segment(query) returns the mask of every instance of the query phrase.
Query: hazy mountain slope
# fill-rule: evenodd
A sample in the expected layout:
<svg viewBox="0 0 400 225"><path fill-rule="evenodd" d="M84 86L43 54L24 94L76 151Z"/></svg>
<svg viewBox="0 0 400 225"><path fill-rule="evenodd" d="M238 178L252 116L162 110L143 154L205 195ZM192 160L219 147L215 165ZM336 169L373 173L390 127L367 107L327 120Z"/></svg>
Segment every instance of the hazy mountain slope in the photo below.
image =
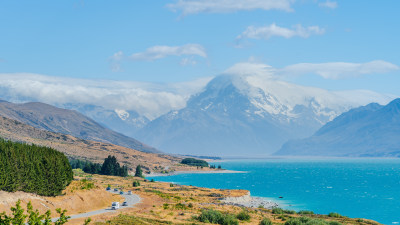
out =
<svg viewBox="0 0 400 225"><path fill-rule="evenodd" d="M32 126L38 128L44 129L49 131L67 134L83 139L91 140L115 144L118 145L146 152L159 152L156 149L146 145L134 139L103 127L93 120L75 111L58 108L42 103L35 102L20 104L16 104L4 101L0 103L0 115Z"/></svg>
<svg viewBox="0 0 400 225"><path fill-rule="evenodd" d="M68 135L47 131L30 126L15 120L0 116L0 137L3 138L14 141L30 143L45 146L51 147L60 151L71 157L90 160L96 162L101 162L109 155L113 155L117 157L118 161L134 169L139 164L144 166L146 170L152 169L156 166L170 167L181 161L181 159L166 155L147 153L111 144L85 140Z"/></svg>
<svg viewBox="0 0 400 225"><path fill-rule="evenodd" d="M208 83L204 90L190 99L186 107L180 110L171 112L152 121L137 133L139 138L164 151L176 153L191 154L214 155L266 155L278 150L283 143L290 139L307 137L312 134L325 123L331 120L344 111L364 103L369 103L370 99L376 99L380 101L387 101L386 97L372 92L358 91L352 92L360 97L355 99L344 97L352 95L327 91L322 89L300 86L262 76L257 75L224 75L218 76Z"/></svg>
<svg viewBox="0 0 400 225"><path fill-rule="evenodd" d="M400 99L395 99L387 105L383 106L376 104L370 104L366 106L351 110L341 115L321 128L312 136L306 139L291 141L287 142L275 155L297 155L301 156L305 155L320 156L358 156L391 157L400 157Z"/></svg>
<svg viewBox="0 0 400 225"><path fill-rule="evenodd" d="M146 125L150 121L147 117L140 115L136 112L131 110L127 110L117 109L111 110L100 106L83 104L76 104L70 103L60 105L61 108L67 108L65 109L75 110L96 121L102 125L106 127L131 137L135 137L138 130Z"/></svg>

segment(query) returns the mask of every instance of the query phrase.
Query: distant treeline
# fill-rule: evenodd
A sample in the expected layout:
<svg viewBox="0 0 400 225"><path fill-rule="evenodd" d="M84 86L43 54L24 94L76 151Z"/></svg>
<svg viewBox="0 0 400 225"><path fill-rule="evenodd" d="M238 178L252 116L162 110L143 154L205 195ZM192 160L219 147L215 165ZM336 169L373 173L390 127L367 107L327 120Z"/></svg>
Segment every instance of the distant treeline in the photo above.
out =
<svg viewBox="0 0 400 225"><path fill-rule="evenodd" d="M0 190L11 192L20 191L34 193L45 196L54 196L59 195L73 179L73 172L66 156L62 153L51 148L6 141L4 139L0 139Z"/></svg>
<svg viewBox="0 0 400 225"><path fill-rule="evenodd" d="M181 163L184 164L192 166L207 167L210 165L205 161L204 160L200 160L192 158L186 158L182 160Z"/></svg>
<svg viewBox="0 0 400 225"><path fill-rule="evenodd" d="M110 155L105 159L103 164L95 163L89 161L70 158L70 164L73 169L77 169L78 168L82 169L85 173L95 174L108 175L125 177L128 176L128 167L124 165L122 168L115 157L116 156L110 156Z"/></svg>

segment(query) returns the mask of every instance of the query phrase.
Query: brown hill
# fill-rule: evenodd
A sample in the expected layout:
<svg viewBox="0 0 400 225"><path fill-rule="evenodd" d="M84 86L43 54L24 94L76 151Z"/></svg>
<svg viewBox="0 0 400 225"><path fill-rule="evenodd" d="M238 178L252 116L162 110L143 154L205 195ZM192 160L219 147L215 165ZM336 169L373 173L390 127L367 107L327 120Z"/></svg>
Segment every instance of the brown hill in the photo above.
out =
<svg viewBox="0 0 400 225"><path fill-rule="evenodd" d="M102 126L93 120L75 111L58 108L47 104L36 102L17 104L4 101L0 101L0 115L29 125L38 128L53 132L65 134L87 140L99 141L100 142L109 143L134 149L144 152L149 152L158 153L161 151L142 143L137 140L111 130Z"/></svg>
<svg viewBox="0 0 400 225"><path fill-rule="evenodd" d="M162 154L147 153L124 147L112 144L80 139L69 135L42 130L15 120L0 116L0 137L10 140L51 147L64 153L70 157L89 160L95 162L102 162L109 155L114 155L121 164L126 164L130 169L134 168L139 164L143 166L145 171L152 171L159 172L165 169L174 170L175 167L182 159Z"/></svg>

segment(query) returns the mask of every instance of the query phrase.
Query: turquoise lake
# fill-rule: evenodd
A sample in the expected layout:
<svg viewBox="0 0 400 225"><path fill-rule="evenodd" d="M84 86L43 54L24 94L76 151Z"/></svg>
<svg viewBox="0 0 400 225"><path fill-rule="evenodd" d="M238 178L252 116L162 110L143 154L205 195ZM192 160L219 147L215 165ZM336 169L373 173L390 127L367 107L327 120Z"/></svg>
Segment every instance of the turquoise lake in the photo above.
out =
<svg viewBox="0 0 400 225"><path fill-rule="evenodd" d="M357 218L365 218L372 219L384 224L398 224L400 220L400 159L280 159L267 159L265 160L249 160L216 162L211 164L220 165L227 170L245 171L246 173L195 174L181 174L172 176L152 177L157 181L173 182L185 185L223 189L243 189L250 190L252 196L265 197L274 200L284 208L299 210L310 210L320 214L327 214L331 212L336 212L342 215Z"/></svg>

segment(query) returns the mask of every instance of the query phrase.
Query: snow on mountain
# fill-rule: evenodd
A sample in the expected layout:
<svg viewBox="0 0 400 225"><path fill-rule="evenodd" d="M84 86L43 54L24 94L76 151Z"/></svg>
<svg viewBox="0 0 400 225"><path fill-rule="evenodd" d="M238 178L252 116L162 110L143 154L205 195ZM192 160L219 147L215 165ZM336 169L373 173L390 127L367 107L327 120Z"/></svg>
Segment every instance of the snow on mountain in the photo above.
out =
<svg viewBox="0 0 400 225"><path fill-rule="evenodd" d="M121 120L125 121L126 120L129 118L129 113L127 111L120 109L116 109L113 111L115 111Z"/></svg>
<svg viewBox="0 0 400 225"><path fill-rule="evenodd" d="M374 102L384 104L390 101L393 97L365 91L334 92L316 88L297 85L275 79L273 74L226 74L218 76L209 82L203 91L193 96L188 102L186 107L180 110L175 110L150 122L137 133L138 138L167 152L191 154L220 155L267 155L279 149L282 144L290 139L303 138L309 136L324 124L342 113L354 107Z"/></svg>

